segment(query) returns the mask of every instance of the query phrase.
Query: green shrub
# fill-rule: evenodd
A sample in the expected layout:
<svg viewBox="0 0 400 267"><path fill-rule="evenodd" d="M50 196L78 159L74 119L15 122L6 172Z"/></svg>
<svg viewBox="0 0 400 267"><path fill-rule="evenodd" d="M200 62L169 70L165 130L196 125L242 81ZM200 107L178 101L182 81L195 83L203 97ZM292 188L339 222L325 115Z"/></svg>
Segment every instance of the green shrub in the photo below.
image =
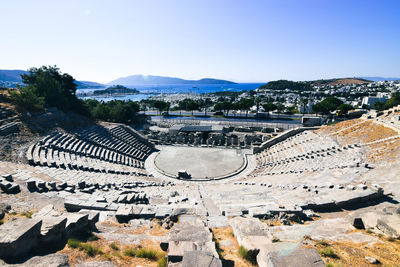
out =
<svg viewBox="0 0 400 267"><path fill-rule="evenodd" d="M99 255L103 254L103 251L100 249L96 247L91 245L92 244L81 244L80 249L84 251L88 256L93 257L97 255Z"/></svg>
<svg viewBox="0 0 400 267"><path fill-rule="evenodd" d="M90 241L94 241L99 240L99 237L92 233L93 232L88 232L88 235L87 240Z"/></svg>
<svg viewBox="0 0 400 267"><path fill-rule="evenodd" d="M165 256L161 257L158 261L158 267L166 267L167 265L167 258Z"/></svg>
<svg viewBox="0 0 400 267"><path fill-rule="evenodd" d="M244 259L253 265L257 265L257 263L256 258L258 253L254 252L255 251L250 251L245 248L242 246L240 246L239 249L239 255Z"/></svg>
<svg viewBox="0 0 400 267"><path fill-rule="evenodd" d="M394 242L395 240L395 238L391 237L389 237L388 240L390 242Z"/></svg>
<svg viewBox="0 0 400 267"><path fill-rule="evenodd" d="M114 243L112 243L109 245L111 249L115 250L119 250L119 248L117 244L113 242Z"/></svg>
<svg viewBox="0 0 400 267"><path fill-rule="evenodd" d="M137 249L136 253L136 257L149 259L150 260L157 260L158 258L158 253L157 251L152 249L140 248L141 249Z"/></svg>
<svg viewBox="0 0 400 267"><path fill-rule="evenodd" d="M124 253L125 256L134 257L136 256L136 250L131 248L129 248L125 250Z"/></svg>
<svg viewBox="0 0 400 267"><path fill-rule="evenodd" d="M80 248L81 244L82 243L78 240L74 239L69 239L67 243L68 247L73 248Z"/></svg>
<svg viewBox="0 0 400 267"><path fill-rule="evenodd" d="M326 257L335 258L339 258L339 257L334 251L331 247L327 247L319 251L320 254Z"/></svg>
<svg viewBox="0 0 400 267"><path fill-rule="evenodd" d="M278 238L273 238L272 242L274 243L279 242L280 242L280 239Z"/></svg>
<svg viewBox="0 0 400 267"><path fill-rule="evenodd" d="M106 260L111 261L112 259L111 255L107 254L103 254L105 255L102 255Z"/></svg>
<svg viewBox="0 0 400 267"><path fill-rule="evenodd" d="M9 89L9 92L12 103L13 103L20 109L28 110L31 111L35 111L42 110L44 105L44 98L37 95L37 91L35 87L31 85L25 86L27 87L18 86L18 89Z"/></svg>
<svg viewBox="0 0 400 267"><path fill-rule="evenodd" d="M30 212L23 212L22 211L21 216L25 216L27 218L32 218L33 212L29 211Z"/></svg>
<svg viewBox="0 0 400 267"><path fill-rule="evenodd" d="M317 242L318 245L325 246L325 247L329 246L329 243L325 240L321 240Z"/></svg>
<svg viewBox="0 0 400 267"><path fill-rule="evenodd" d="M2 225L4 223L3 220L0 220L0 225Z"/></svg>

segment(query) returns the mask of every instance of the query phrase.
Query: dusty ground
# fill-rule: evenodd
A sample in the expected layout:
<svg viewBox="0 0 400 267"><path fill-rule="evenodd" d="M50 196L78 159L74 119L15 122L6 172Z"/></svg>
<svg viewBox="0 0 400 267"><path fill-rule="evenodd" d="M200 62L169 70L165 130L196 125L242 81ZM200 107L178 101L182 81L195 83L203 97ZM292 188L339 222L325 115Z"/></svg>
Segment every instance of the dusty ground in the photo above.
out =
<svg viewBox="0 0 400 267"><path fill-rule="evenodd" d="M378 237L380 242L373 244L362 244L350 242L340 242L324 241L316 242L312 245L308 245L308 247L312 247L318 250L326 264L330 263L333 266L354 266L367 267L372 265L366 261L365 256L372 257L378 260L381 263L376 266L400 266L400 240L394 239L390 239L364 231L358 230L360 232ZM324 256L323 251L328 248L331 248L336 255L336 257L332 257Z"/></svg>
<svg viewBox="0 0 400 267"><path fill-rule="evenodd" d="M227 227L223 228L212 228L212 233L213 231L214 238L219 245L220 251L220 256L225 260L229 260L234 262L234 266L245 267L251 267L253 266L239 255L239 245L233 234L233 231L231 227Z"/></svg>
<svg viewBox="0 0 400 267"><path fill-rule="evenodd" d="M139 244L127 244L123 240L119 241L109 240L100 234L94 234L100 239L93 241L88 241L83 243L93 246L101 251L98 255L92 256L89 255L85 252L77 248L71 248L67 245L60 251L58 253L69 255L69 262L71 266L75 266L78 263L94 261L109 261L118 266L158 266L158 261L165 256L165 252L161 250L159 242L152 239L150 237L163 236L169 231L164 229L155 221L151 222L149 226L140 227L133 230L126 224L121 224L111 221L107 221L101 224L108 229L115 228L117 233L121 233L125 235L141 234L145 234L149 235L149 238L140 241ZM137 249L139 248L143 248L152 250L157 254L156 259L149 259L125 255L125 251L129 249Z"/></svg>

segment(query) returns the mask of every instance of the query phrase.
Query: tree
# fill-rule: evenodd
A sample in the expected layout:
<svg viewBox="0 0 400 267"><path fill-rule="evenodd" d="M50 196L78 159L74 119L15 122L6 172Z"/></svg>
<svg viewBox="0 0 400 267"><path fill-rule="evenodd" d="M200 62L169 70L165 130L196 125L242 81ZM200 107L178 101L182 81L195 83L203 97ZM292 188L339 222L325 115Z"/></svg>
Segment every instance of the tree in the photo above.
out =
<svg viewBox="0 0 400 267"><path fill-rule="evenodd" d="M224 106L223 102L217 102L214 106L214 111L217 111L222 112L224 110Z"/></svg>
<svg viewBox="0 0 400 267"><path fill-rule="evenodd" d="M300 102L301 104L302 109L303 113L302 111L303 115L304 115L306 107L306 106L308 103L308 99L306 98L301 98Z"/></svg>
<svg viewBox="0 0 400 267"><path fill-rule="evenodd" d="M279 103L275 106L278 108L275 108L279 111L277 112L282 112L285 108L285 106L281 103Z"/></svg>
<svg viewBox="0 0 400 267"><path fill-rule="evenodd" d="M161 100L155 100L157 101L152 102L151 106L154 108L156 108L159 112L161 115L161 112L167 109L168 109L167 112L169 109L170 105L171 104Z"/></svg>
<svg viewBox="0 0 400 267"><path fill-rule="evenodd" d="M393 93L390 98L385 104L385 109L389 109L400 104L400 93L398 92L394 93Z"/></svg>
<svg viewBox="0 0 400 267"><path fill-rule="evenodd" d="M349 111L354 109L353 106L352 106L348 104L342 104L338 107L338 111L339 110L341 114L347 114L348 112Z"/></svg>
<svg viewBox="0 0 400 267"><path fill-rule="evenodd" d="M71 111L79 113L83 115L89 115L89 111L83 101L77 98L75 94L77 86L73 77L66 73L62 74L57 66L43 66L39 68L31 68L27 71L30 73L21 75L22 80L25 85L30 87L29 91L44 100L43 106L56 107L65 111Z"/></svg>
<svg viewBox="0 0 400 267"><path fill-rule="evenodd" d="M93 118L102 120L107 121L123 123L136 122L138 119L137 113L139 112L140 106L136 102L130 101L113 100L108 102L101 102L94 100L86 100L86 105L89 109Z"/></svg>
<svg viewBox="0 0 400 267"><path fill-rule="evenodd" d="M277 109L277 106L271 102L269 102L265 104L264 103L263 108L265 112L269 112L273 111Z"/></svg>
<svg viewBox="0 0 400 267"><path fill-rule="evenodd" d="M198 103L192 100L191 100L187 102L186 109L184 110L189 111L193 112L192 113L192 117L193 115L194 110L198 110L199 108L199 107Z"/></svg>
<svg viewBox="0 0 400 267"><path fill-rule="evenodd" d="M254 102L256 106L256 110L258 113L259 109L260 106L261 102L261 101L260 97L256 97L254 100Z"/></svg>
<svg viewBox="0 0 400 267"><path fill-rule="evenodd" d="M208 98L204 98L206 99L200 99L198 102L199 108L203 108L204 109L204 113L206 117L207 115L207 108L211 106L212 106L213 102Z"/></svg>
<svg viewBox="0 0 400 267"><path fill-rule="evenodd" d="M240 110L242 110L246 111L246 118L248 113L248 112L253 105L254 105L254 101L251 99L246 98L242 98L239 102L238 105L239 103Z"/></svg>
<svg viewBox="0 0 400 267"><path fill-rule="evenodd" d="M233 104L230 102L226 101L222 103L223 105L223 109L225 112L225 116L227 116L228 117L229 115L229 111L233 109Z"/></svg>
<svg viewBox="0 0 400 267"><path fill-rule="evenodd" d="M327 97L327 98L320 102L314 105L313 106L313 110L319 113L323 113L323 114L327 115L331 112L338 109L338 108L343 102L339 99L335 97Z"/></svg>
<svg viewBox="0 0 400 267"><path fill-rule="evenodd" d="M36 89L34 86L30 85L25 87L19 86L18 85L17 90L13 89L9 89L8 91L10 95L10 97L12 101L19 109L29 111L38 111L43 109L44 102L44 98L37 95Z"/></svg>
<svg viewBox="0 0 400 267"><path fill-rule="evenodd" d="M374 102L373 108L376 110L381 111L385 109L385 103L383 102L376 102L375 104Z"/></svg>

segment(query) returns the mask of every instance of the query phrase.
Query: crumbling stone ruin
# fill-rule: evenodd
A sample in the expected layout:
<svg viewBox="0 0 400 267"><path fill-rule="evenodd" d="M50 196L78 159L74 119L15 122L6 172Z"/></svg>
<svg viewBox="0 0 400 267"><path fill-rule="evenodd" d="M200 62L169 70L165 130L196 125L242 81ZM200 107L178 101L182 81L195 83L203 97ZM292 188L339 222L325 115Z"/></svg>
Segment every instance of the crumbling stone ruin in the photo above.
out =
<svg viewBox="0 0 400 267"><path fill-rule="evenodd" d="M49 266L92 266L88 262L101 266L139 264L139 250L152 249L158 254L143 260L143 265L156 266L155 258L167 266L246 266L252 263L261 266L323 266L331 261L345 265L356 260L370 265L373 261L391 265L398 259L388 253L373 254L375 247L390 251L387 241L395 249L400 235L399 171L400 128L396 122L400 111L393 110L375 118L362 118L319 128L299 128L275 134L265 138L255 135L255 141L233 140L233 134L209 133L204 145L201 133L177 133L173 142L155 138L148 132L145 137L130 126L117 124L96 124L69 131L53 131L33 140L25 147L24 154L28 163L0 161L0 265L14 263L32 267L39 263ZM166 145L171 149L191 147L186 157L191 158L197 149L230 149L238 153L222 154L246 159L242 165L230 175L221 179L212 176L216 160L212 158L196 158L195 167L208 173L208 179L179 179L163 174L154 164L156 156L163 152ZM74 246L71 240L94 233L100 241L82 240ZM344 249L351 244L354 253L350 255ZM91 245L93 257L83 253ZM177 164L178 158L171 157L169 164ZM206 143L224 136L224 141Z"/></svg>

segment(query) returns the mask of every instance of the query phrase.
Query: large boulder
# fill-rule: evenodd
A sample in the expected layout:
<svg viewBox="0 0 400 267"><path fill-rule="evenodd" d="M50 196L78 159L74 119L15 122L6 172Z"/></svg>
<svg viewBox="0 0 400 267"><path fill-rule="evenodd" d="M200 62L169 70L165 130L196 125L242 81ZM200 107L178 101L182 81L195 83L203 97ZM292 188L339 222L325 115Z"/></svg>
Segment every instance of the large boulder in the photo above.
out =
<svg viewBox="0 0 400 267"><path fill-rule="evenodd" d="M17 266L32 267L68 267L70 266L68 262L68 256L63 254L48 254L50 255L42 256L38 256L34 257L22 264L18 264Z"/></svg>
<svg viewBox="0 0 400 267"><path fill-rule="evenodd" d="M255 218L235 217L229 221L229 222L233 229L234 234L239 244L249 250L259 250L263 245L272 243L273 238L270 232L269 232L267 224L266 224Z"/></svg>
<svg viewBox="0 0 400 267"><path fill-rule="evenodd" d="M307 249L296 247L291 250L279 250L268 252L262 250L257 257L257 262L258 266L263 267L285 267L289 266L304 267L324 267L325 265L317 251L314 249Z"/></svg>
<svg viewBox="0 0 400 267"><path fill-rule="evenodd" d="M100 213L99 211L85 210L80 210L79 213L82 214L87 214L88 216L88 224L91 231L95 231L97 230L96 225L97 222L99 221Z"/></svg>
<svg viewBox="0 0 400 267"><path fill-rule="evenodd" d="M67 218L66 229L65 227L66 232L66 236L68 237L80 232L81 231L88 227L88 214L87 214L71 213L73 214L68 214L64 216Z"/></svg>
<svg viewBox="0 0 400 267"><path fill-rule="evenodd" d="M115 215L118 222L121 223L125 223L132 219L133 218L133 214L132 205L120 205L117 210Z"/></svg>
<svg viewBox="0 0 400 267"><path fill-rule="evenodd" d="M18 218L8 221L4 224L0 226L0 258L6 259L10 259L24 255L30 251L34 247L39 243L41 226L43 221L35 219Z"/></svg>
<svg viewBox="0 0 400 267"><path fill-rule="evenodd" d="M212 267L222 267L222 261L214 256L201 251L185 251L184 254L182 264L183 267L201 267L205 266Z"/></svg>
<svg viewBox="0 0 400 267"><path fill-rule="evenodd" d="M172 221L177 222L179 217L179 216L184 215L191 215L195 214L195 212L193 208L189 208L182 207L174 209L170 216L170 217Z"/></svg>
<svg viewBox="0 0 400 267"><path fill-rule="evenodd" d="M63 216L46 216L42 218L41 236L41 240L43 244L48 246L61 243L66 237L66 228L67 218Z"/></svg>

